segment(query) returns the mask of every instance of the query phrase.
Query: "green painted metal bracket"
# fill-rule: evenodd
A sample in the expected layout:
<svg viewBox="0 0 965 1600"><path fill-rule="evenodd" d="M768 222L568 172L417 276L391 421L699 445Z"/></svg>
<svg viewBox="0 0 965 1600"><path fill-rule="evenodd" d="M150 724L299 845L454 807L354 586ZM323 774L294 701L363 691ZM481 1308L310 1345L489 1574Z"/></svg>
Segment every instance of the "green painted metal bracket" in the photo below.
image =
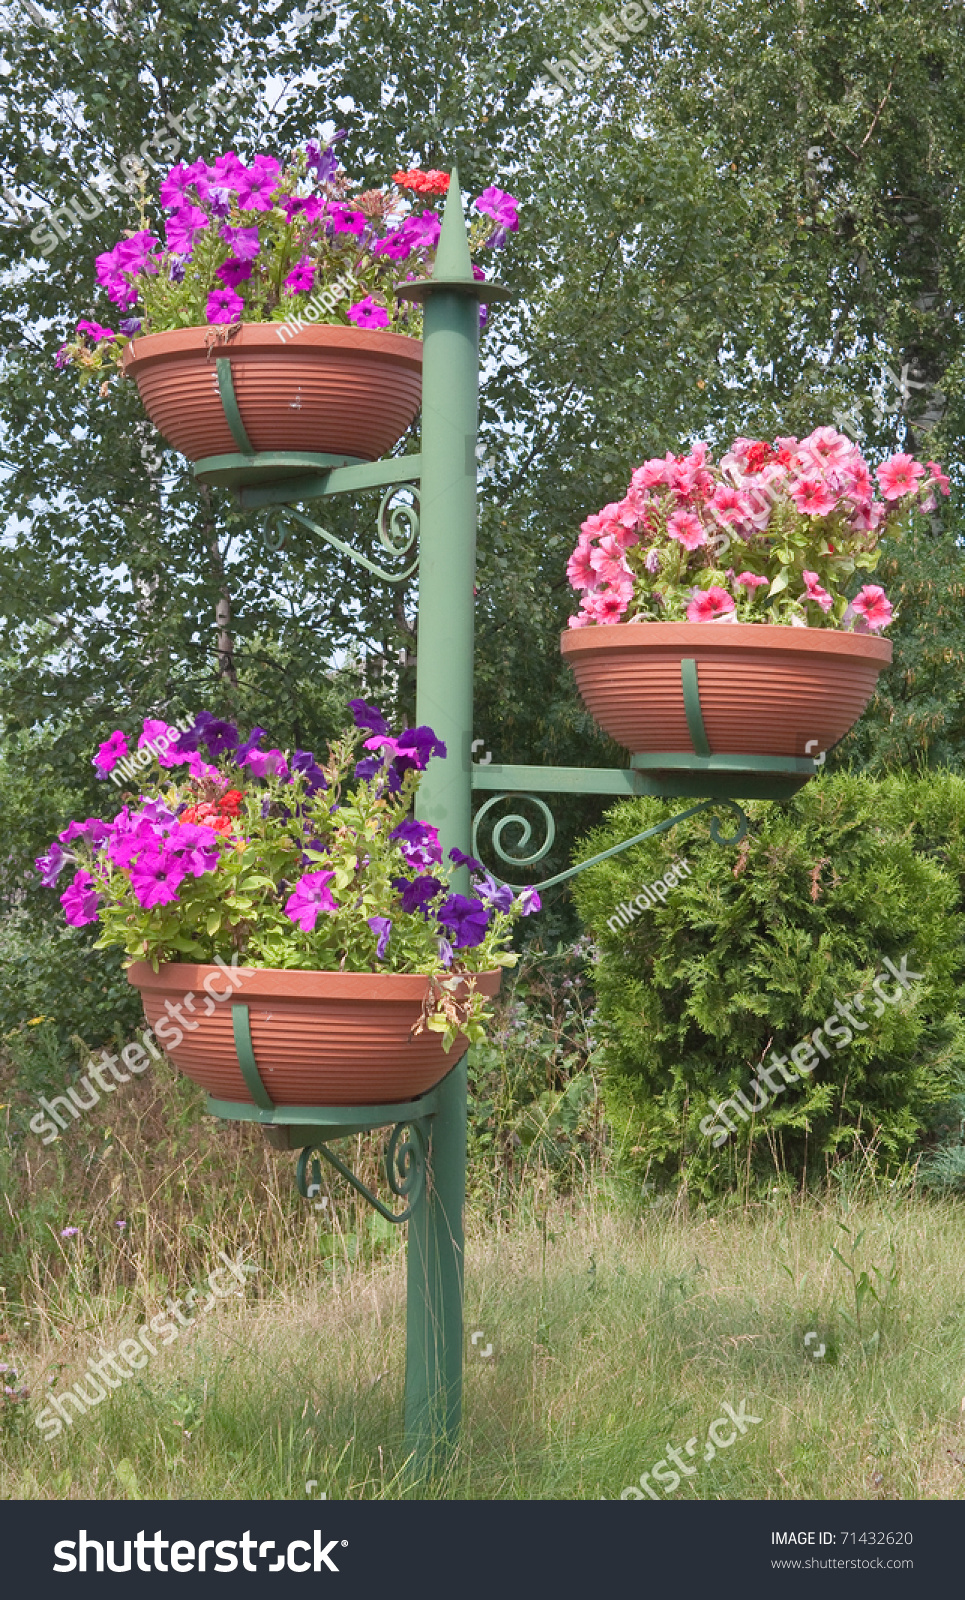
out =
<svg viewBox="0 0 965 1600"><path fill-rule="evenodd" d="M707 758L712 755L704 724L699 694L697 664L694 659L682 659L681 664L681 674L685 713L694 751L698 757Z"/></svg>
<svg viewBox="0 0 965 1600"><path fill-rule="evenodd" d="M471 768L471 787L475 790L528 791L558 792L632 796L644 793L634 771L629 769L567 768L492 764L474 764Z"/></svg>
<svg viewBox="0 0 965 1600"><path fill-rule="evenodd" d="M249 510L274 505L288 505L293 501L355 493L373 488L420 483L422 475L422 455L416 453L368 463L325 467L325 458L316 458L319 470L284 480L242 487L239 492L240 503ZM203 465L199 461L195 472Z"/></svg>
<svg viewBox="0 0 965 1600"><path fill-rule="evenodd" d="M689 818L715 806L725 806L734 813L738 822L737 832L728 836L722 835L718 818L711 818L710 835L714 843L727 846L739 843L746 833L750 821L735 800L706 799L700 803L550 878L535 884L513 883L495 874L499 881L514 889L533 887L543 890L561 883L649 838L667 831ZM531 827L526 819L517 814L502 818L493 831L494 848L501 859L520 865L534 864L544 856L552 846L556 829L548 829L548 836L539 850L529 857L512 857L503 852L498 836L506 826L516 825L523 829L518 847L524 848L531 835ZM472 851L478 855L478 827L486 810L498 799L510 798L507 794L493 797L477 814L473 824ZM552 819L544 803L533 797L528 797L543 810Z"/></svg>
<svg viewBox="0 0 965 1600"><path fill-rule="evenodd" d="M346 1106L294 1106L272 1105L265 1107L244 1102L228 1102L207 1096L206 1111L225 1120L247 1121L270 1127L290 1127L305 1131L305 1137L318 1131L326 1138L339 1137L401 1122L413 1117L419 1119L433 1116L438 1109L440 1085L414 1100L387 1104Z"/></svg>
<svg viewBox="0 0 965 1600"><path fill-rule="evenodd" d="M254 452L246 431L235 394L231 369L231 360L227 357L218 357L216 361L217 381L221 400L230 432L234 441L245 456L252 456Z"/></svg>
<svg viewBox="0 0 965 1600"><path fill-rule="evenodd" d="M391 573L359 552L293 507L287 507L274 513L275 526L279 531L279 536L273 539L265 535L265 544L270 551L276 552L281 549L288 531L286 524L288 519L293 519L334 548L354 564L363 568L381 580L393 585L405 582L414 574L419 564L418 556L402 573ZM414 526L406 545L395 552L404 556L417 538L418 516L414 511L413 518ZM383 541L387 548L394 548L387 540Z"/></svg>
<svg viewBox="0 0 965 1600"><path fill-rule="evenodd" d="M276 1109L261 1079L254 1054L251 1036L249 1011L247 1004L232 1004L232 1019L235 1048L241 1072L246 1085L257 1107L267 1111Z"/></svg>
<svg viewBox="0 0 965 1600"><path fill-rule="evenodd" d="M385 1153L385 1167L387 1179L392 1192L408 1202L401 1212L392 1212L377 1197L325 1143L315 1141L301 1150L296 1167L296 1184L299 1192L305 1199L320 1191L321 1175L318 1160L312 1157L316 1149L374 1209L389 1222L399 1225L409 1220L425 1189L428 1148L427 1125L420 1119L397 1122L390 1136ZM411 1128L411 1137L400 1144L401 1134L406 1127Z"/></svg>

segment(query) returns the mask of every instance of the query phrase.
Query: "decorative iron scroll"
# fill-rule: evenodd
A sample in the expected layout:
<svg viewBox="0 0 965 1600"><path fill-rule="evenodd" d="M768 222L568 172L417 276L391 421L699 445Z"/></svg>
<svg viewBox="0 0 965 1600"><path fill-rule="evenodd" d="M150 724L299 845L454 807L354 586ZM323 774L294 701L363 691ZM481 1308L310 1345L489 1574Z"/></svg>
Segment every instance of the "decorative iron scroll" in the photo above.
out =
<svg viewBox="0 0 965 1600"><path fill-rule="evenodd" d="M736 845L744 838L750 821L737 801L710 798L554 876L534 885L517 884L493 874L514 890L529 886L544 889L562 882L654 836L667 831L686 819L711 808L724 807L733 814L738 824L737 831L732 835L724 835L721 830L721 820L715 816L710 818L710 836L713 842L723 846ZM555 823L548 805L536 796L504 793L495 795L482 806L473 820L472 853L480 857L479 826L489 809L501 801L526 801L538 807L546 820L546 839L539 849L528 855L510 854L503 848L502 835L505 828L515 825L522 830L516 849L525 849L532 836L532 825L521 815L514 813L504 817L492 828L493 851L500 860L516 866L530 866L543 858L551 848L555 838Z"/></svg>
<svg viewBox="0 0 965 1600"><path fill-rule="evenodd" d="M407 1203L402 1211L394 1212L387 1208L331 1149L323 1143L304 1148L300 1153L296 1167L296 1183L299 1193L305 1198L319 1190L321 1177L320 1164L313 1154L316 1149L380 1215L393 1224L402 1224L410 1218L425 1188L427 1138L420 1121L409 1124L402 1122L395 1124L388 1140L384 1156L387 1181L394 1195ZM407 1137L402 1140L402 1133L409 1129Z"/></svg>
<svg viewBox="0 0 965 1600"><path fill-rule="evenodd" d="M383 549L391 556L404 559L417 543L419 531L419 491L410 483L401 480L386 488L382 495L377 520L378 539ZM263 535L264 547L273 554L282 549L290 527L288 519L293 519L336 549L349 560L390 584L399 584L408 580L418 568L418 555L402 573L392 573L353 549L341 539L291 506L283 506L270 513ZM404 490L412 497L393 507L391 501Z"/></svg>

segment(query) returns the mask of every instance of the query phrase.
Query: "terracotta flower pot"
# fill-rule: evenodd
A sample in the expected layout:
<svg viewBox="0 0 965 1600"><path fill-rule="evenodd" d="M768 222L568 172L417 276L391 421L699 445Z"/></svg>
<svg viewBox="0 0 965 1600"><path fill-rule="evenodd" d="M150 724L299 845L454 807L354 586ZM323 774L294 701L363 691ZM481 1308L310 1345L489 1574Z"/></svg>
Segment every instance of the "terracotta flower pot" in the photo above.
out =
<svg viewBox="0 0 965 1600"><path fill-rule="evenodd" d="M216 358L227 357L242 423L253 451L312 452L369 461L386 455L413 421L421 401L422 344L419 340L395 333L325 325L306 326L293 334L281 323L245 324L225 342L216 327L193 327L133 338L123 353L123 372L134 377L146 411L168 443L192 460L240 453L229 426L218 387Z"/></svg>
<svg viewBox="0 0 965 1600"><path fill-rule="evenodd" d="M217 965L164 962L156 974L149 962L137 962L128 969L128 981L141 991L145 1014L159 1042L179 1069L216 1099L254 1104L238 1062L233 1033L232 1003L247 1005L254 1057L263 1085L276 1106L389 1104L415 1098L439 1082L466 1051L468 1041L459 1035L446 1055L440 1034L428 1031L413 1036L411 1030L420 1017L428 980L419 976L237 968L229 975ZM501 969L477 975L477 986L492 997L500 990ZM165 1006L169 1000L175 1009L190 993L194 1010L183 1007L177 1020Z"/></svg>
<svg viewBox="0 0 965 1600"><path fill-rule="evenodd" d="M573 669L580 695L595 721L617 742L634 753L694 752L682 688L681 661L696 661L700 704L711 753L793 757L813 756L834 746L856 722L872 696L879 673L892 661L892 645L870 634L765 624L661 622L591 626L562 633L561 652Z"/></svg>

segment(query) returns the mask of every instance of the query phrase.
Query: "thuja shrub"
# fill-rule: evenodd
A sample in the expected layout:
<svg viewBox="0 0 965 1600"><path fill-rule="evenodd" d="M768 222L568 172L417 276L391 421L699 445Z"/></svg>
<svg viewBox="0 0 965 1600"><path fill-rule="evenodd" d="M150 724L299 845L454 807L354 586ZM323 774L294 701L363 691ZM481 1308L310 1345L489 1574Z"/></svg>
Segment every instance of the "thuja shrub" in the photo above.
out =
<svg viewBox="0 0 965 1600"><path fill-rule="evenodd" d="M788 804L746 802L751 829L738 845L711 843L707 812L588 871L574 881L578 908L596 944L597 1035L602 1052L607 1114L622 1158L654 1179L685 1179L692 1190L706 1195L783 1171L803 1182L818 1182L830 1164L861 1151L889 1171L908 1160L938 1105L960 1089L965 1058L965 906L965 780L949 774L875 780L846 773L815 779ZM744 1120L733 1115L734 1132L715 1149L707 1115L741 1089L753 1107L761 1097L749 1086L761 1067L807 1038L831 1016L839 1023L831 1050ZM640 800L620 803L579 847L583 860L685 808L686 803ZM884 966L887 957L901 970L902 957L922 978L904 991ZM849 1029L834 1009L861 994L868 1010L852 1012L865 1029ZM642 892L681 858L688 863L665 892ZM875 1006L872 983L880 973L894 1002ZM719 810L721 834L736 832L725 808Z"/></svg>

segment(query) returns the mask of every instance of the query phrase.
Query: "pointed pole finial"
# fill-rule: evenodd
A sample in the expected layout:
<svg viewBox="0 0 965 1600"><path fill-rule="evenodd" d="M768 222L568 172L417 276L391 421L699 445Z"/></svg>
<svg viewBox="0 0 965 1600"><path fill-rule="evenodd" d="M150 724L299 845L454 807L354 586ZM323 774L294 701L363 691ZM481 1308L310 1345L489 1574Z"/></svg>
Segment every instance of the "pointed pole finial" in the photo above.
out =
<svg viewBox="0 0 965 1600"><path fill-rule="evenodd" d="M433 273L433 278L473 280L472 268L458 176L458 168L453 164Z"/></svg>

